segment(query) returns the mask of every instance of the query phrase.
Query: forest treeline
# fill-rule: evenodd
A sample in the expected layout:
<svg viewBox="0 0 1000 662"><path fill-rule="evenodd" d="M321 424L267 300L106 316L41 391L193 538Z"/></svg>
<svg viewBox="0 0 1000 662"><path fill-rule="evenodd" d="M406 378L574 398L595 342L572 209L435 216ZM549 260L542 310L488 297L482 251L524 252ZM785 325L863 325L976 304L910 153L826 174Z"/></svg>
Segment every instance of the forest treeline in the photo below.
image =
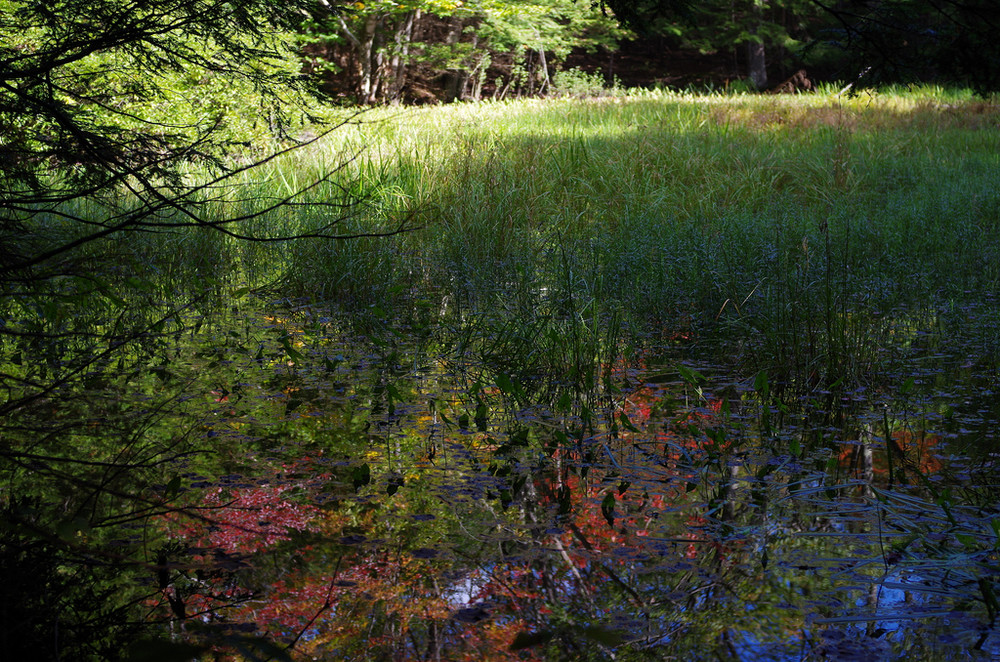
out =
<svg viewBox="0 0 1000 662"><path fill-rule="evenodd" d="M829 4L816 0L712 0L697 3L686 0L519 0L500 2L493 0L376 0L328 5L304 23L301 36L306 71L317 76L324 91L335 98L361 103L426 102L491 99L559 93L586 94L615 85L619 77L634 84L688 84L729 85L738 80L748 90L774 89L804 68L812 80L875 80L957 82L983 89L996 89L997 67L988 34L998 23L996 3L980 0L942 4L923 0L868 1L850 0ZM800 75L791 88L809 87ZM637 77L630 69L642 68L646 75Z"/></svg>
<svg viewBox="0 0 1000 662"><path fill-rule="evenodd" d="M513 2L445 0L405 2L378 0L334 6L316 14L303 26L302 40L306 71L317 76L323 91L335 98L360 103L411 103L490 99L557 94L592 94L623 81L637 82L630 70L638 58L646 75L637 81L646 84L675 80L723 85L744 78L761 90L807 64L833 73L838 65L830 47L817 48L812 37L829 21L818 6L802 0L736 6L699 9L697 16L681 9L674 17L665 12L655 20L622 21L610 7L578 0L530 0ZM626 59L614 61L624 48Z"/></svg>

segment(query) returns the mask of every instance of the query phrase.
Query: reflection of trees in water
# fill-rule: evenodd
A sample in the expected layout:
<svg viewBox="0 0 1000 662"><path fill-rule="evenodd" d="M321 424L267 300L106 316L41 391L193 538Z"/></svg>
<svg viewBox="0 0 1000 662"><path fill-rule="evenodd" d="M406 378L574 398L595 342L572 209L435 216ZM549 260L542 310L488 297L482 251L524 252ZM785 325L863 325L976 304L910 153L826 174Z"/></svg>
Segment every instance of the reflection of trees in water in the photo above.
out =
<svg viewBox="0 0 1000 662"><path fill-rule="evenodd" d="M680 632L685 613L708 609L721 585L715 575L727 569L739 543L716 541L710 519L681 509L698 509L687 489L691 471L670 460L681 481L675 488L659 484L650 476L634 483L603 466L582 470L580 454L563 449L529 469L511 457L512 471L496 487L519 485L505 506L492 499L478 503L462 498L463 483L479 481L472 465L461 475L450 475L423 460L424 480L408 470L406 486L391 497L370 493L339 495L336 507L320 511L284 499L312 500L316 497L299 483L299 496L274 479L268 485L209 490L202 504L206 518L172 528L194 553L183 572L188 607L213 622L291 637L305 631L295 648L307 653L363 657L382 650L385 655L435 659L503 659L515 638L543 657L548 650L578 651L613 647L628 639L633 646L662 646L666 632ZM288 475L308 474L318 486L326 479L315 459L285 469ZM280 539L288 529L317 529L294 545ZM434 506L421 491L446 495L450 486L455 500Z"/></svg>
<svg viewBox="0 0 1000 662"><path fill-rule="evenodd" d="M497 415L491 400L485 429L444 425L461 406L432 411L421 404L448 387L442 374L407 382L376 366L369 372L333 366L315 370L288 364L287 350L250 378L216 351L198 406L177 414L179 421L199 410L193 435L217 443L218 456L187 461L192 471L160 511L184 507L151 535L138 597L144 599L151 619L172 623L175 638L232 647L259 636L304 654L341 659L541 659L593 655L696 655L751 659L758 652L810 645L806 613L834 619L855 608L842 586L850 578L871 588L870 610L887 608L877 592L875 510L857 503L857 490L835 505L824 490L831 485L805 452L798 457L763 448L750 397L687 399L672 386L638 388L617 397L613 408L583 425L579 416L521 418ZM908 459L929 436L895 425L888 429ZM884 490L888 481L876 452L869 487ZM907 481L931 459L906 463ZM911 548L891 549L905 564L920 540ZM110 405L96 429L113 427ZM291 413L287 404L296 396L302 401ZM835 453L822 461L850 462ZM311 348L294 344L305 358Z"/></svg>

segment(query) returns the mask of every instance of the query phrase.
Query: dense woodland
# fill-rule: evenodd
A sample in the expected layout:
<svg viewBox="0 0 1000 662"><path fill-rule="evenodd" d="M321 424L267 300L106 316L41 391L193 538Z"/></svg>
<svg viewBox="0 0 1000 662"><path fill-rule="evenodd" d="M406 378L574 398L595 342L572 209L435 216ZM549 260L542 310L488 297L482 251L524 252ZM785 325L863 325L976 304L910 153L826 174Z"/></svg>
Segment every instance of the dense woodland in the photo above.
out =
<svg viewBox="0 0 1000 662"><path fill-rule="evenodd" d="M1000 132L1000 10L993 0L622 0L428 1L0 0L0 658L14 660L325 660L996 659L1000 654L1000 471L995 450L1000 422Z"/></svg>
<svg viewBox="0 0 1000 662"><path fill-rule="evenodd" d="M316 17L306 26L309 60L306 71L321 76L326 93L360 103L417 102L493 99L563 93L590 94L614 85L683 87L688 85L723 86L744 80L748 89L808 89L805 81L849 81L866 74L870 80L958 80L988 89L997 73L987 36L998 17L988 2L954 3L945 8L932 3L841 3L833 7L811 0L688 3L684 1L587 3L566 0L544 2L472 3L359 3ZM787 84L790 78L803 69L808 73Z"/></svg>

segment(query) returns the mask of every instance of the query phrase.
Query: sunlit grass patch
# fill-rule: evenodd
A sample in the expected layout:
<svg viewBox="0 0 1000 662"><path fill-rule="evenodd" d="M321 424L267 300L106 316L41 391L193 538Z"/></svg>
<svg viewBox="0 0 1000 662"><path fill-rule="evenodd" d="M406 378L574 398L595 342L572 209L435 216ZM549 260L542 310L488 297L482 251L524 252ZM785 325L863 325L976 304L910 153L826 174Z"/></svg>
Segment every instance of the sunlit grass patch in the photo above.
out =
<svg viewBox="0 0 1000 662"><path fill-rule="evenodd" d="M891 311L978 299L999 283L1000 207L995 177L1000 165L1000 112L995 104L943 89L858 90L851 96L832 89L809 95L741 95L645 92L600 99L531 100L366 112L321 141L244 176L238 189L213 193L228 213L293 194L308 182L335 170L330 180L301 194L301 200L330 202L328 210L290 208L248 219L246 230L267 240L310 231L336 220L335 230L346 235L386 233L405 225L419 229L391 237L246 243L201 230L119 237L114 254L154 272L165 293L195 287L222 276L231 292L249 286L351 308L390 310L412 297L437 301L437 309L467 312L543 305L542 291L571 297L578 310L616 311L635 334L692 318L700 331L737 339L750 371L785 362L788 342L809 345L808 355L791 363L797 371L824 366L824 383L878 370L877 362L861 356L884 338L856 320L881 319Z"/></svg>

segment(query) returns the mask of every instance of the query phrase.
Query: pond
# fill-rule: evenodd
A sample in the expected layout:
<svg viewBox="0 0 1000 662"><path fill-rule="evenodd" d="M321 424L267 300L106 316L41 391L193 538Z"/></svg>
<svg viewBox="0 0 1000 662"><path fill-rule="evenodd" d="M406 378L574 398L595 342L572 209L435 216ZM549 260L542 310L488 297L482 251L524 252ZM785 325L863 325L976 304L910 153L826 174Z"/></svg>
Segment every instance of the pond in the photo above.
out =
<svg viewBox="0 0 1000 662"><path fill-rule="evenodd" d="M995 449L1000 408L998 113L994 103L943 95L940 89L918 94L707 96L653 92L612 99L448 106L345 125L327 138L226 176L194 167L179 206L150 206L127 190L7 209L25 221L4 240L27 260L0 272L0 659L177 660L993 659L1000 656L995 634L1000 520ZM185 227L159 211L187 209L188 201L206 222Z"/></svg>
<svg viewBox="0 0 1000 662"><path fill-rule="evenodd" d="M177 640L228 647L246 658L367 659L709 659L764 660L987 659L1000 655L995 626L999 529L994 442L1000 410L995 367L914 343L896 380L876 387L795 390L772 380L766 371L737 378L719 359L719 348L682 336L653 342L628 357L611 348L593 375L582 369L576 379L504 369L514 364L539 367L527 355L499 357L519 344L514 334L492 337L487 348L467 341L471 318L394 328L376 316L365 330L334 313L309 306L270 306L235 325L203 329L177 348L189 367L158 387L161 399L178 382L184 405L171 424L189 429L193 452L172 460L169 483L158 488L173 506L155 518L146 551L160 578L146 597L150 618L162 619Z"/></svg>

